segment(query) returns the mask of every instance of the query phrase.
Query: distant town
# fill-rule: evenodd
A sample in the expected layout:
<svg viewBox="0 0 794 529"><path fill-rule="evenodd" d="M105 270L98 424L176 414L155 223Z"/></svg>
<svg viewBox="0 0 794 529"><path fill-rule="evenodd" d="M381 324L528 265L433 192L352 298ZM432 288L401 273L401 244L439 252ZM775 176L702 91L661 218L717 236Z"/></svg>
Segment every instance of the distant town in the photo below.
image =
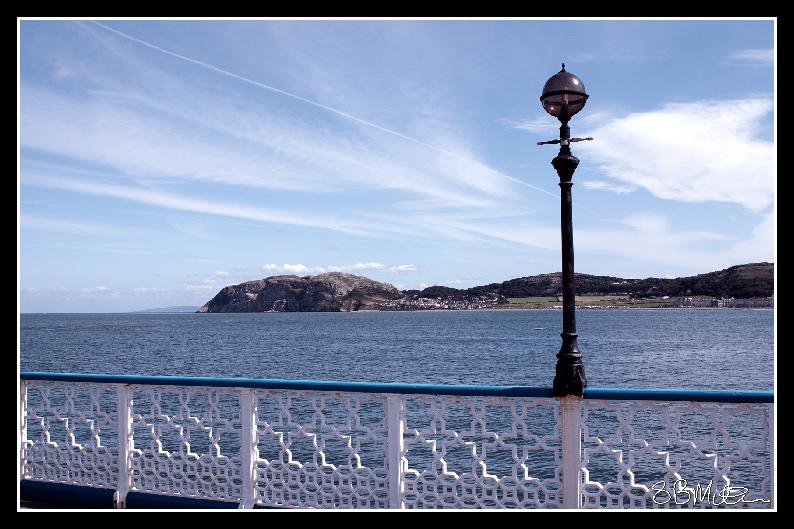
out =
<svg viewBox="0 0 794 529"><path fill-rule="evenodd" d="M400 290L392 285L361 276L338 272L329 272L313 276L281 275L225 286L197 312L348 312L365 310L386 311L511 309L562 309L562 276L560 272L516 278L501 282L461 289L438 285L416 290ZM700 275L673 279L661 278L630 279L608 276L576 274L576 308L587 309L686 308L765 308L774 306L774 265L770 263L750 263Z"/></svg>
<svg viewBox="0 0 794 529"><path fill-rule="evenodd" d="M664 296L657 298L635 298L623 296L593 294L593 295L577 296L576 303L577 309L622 309L645 308L774 308L774 297L736 298L713 298L704 296L688 297L676 297ZM503 298L502 296L495 295L461 299L434 297L418 297L414 299L405 298L373 304L368 310L395 311L432 310L453 310L514 309L527 310L562 309L562 297Z"/></svg>
<svg viewBox="0 0 794 529"><path fill-rule="evenodd" d="M692 298L675 298L671 304L676 307L715 307L719 308L766 307L774 307L774 297L769 297L743 298L702 299Z"/></svg>
<svg viewBox="0 0 794 529"><path fill-rule="evenodd" d="M433 310L469 310L503 308L507 302L505 298L496 294L489 295L475 296L463 299L436 297L427 297L405 298L396 299L373 304L371 310L392 311Z"/></svg>

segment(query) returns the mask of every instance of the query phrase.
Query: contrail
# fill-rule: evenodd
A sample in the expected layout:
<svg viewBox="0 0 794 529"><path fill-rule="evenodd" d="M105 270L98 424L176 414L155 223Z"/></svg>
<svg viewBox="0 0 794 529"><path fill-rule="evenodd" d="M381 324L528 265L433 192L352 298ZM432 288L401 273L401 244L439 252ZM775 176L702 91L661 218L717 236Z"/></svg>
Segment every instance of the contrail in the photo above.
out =
<svg viewBox="0 0 794 529"><path fill-rule="evenodd" d="M468 158L427 143L420 140L386 128L374 123L306 98L242 76L215 66L177 53L160 47L95 21L88 21L93 24L124 38L147 47L168 55L214 71L221 74L267 90L281 94L344 117L367 126L420 145L444 154L471 163L480 163ZM533 185L493 169L485 167L488 171L514 182L554 197L559 198L559 196L544 189Z"/></svg>

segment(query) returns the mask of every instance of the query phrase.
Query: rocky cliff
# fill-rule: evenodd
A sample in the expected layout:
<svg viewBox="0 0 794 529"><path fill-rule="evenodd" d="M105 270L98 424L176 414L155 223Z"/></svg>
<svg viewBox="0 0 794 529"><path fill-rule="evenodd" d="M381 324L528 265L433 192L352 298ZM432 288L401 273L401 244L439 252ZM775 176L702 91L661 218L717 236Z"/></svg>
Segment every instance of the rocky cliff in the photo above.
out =
<svg viewBox="0 0 794 529"><path fill-rule="evenodd" d="M524 277L463 290L441 286L434 286L419 290L401 291L389 284L346 273L334 272L313 276L276 276L225 287L212 299L200 308L198 312L327 312L367 310L434 310L443 309L462 310L492 308L507 304L509 298L557 296L561 290L561 273L553 273ZM577 295L598 294L620 294L635 297L685 296L696 295L743 298L772 296L774 292L774 265L770 263L753 263L734 266L724 270L676 279L647 278L643 279L626 279L617 277L576 274Z"/></svg>
<svg viewBox="0 0 794 529"><path fill-rule="evenodd" d="M214 297L197 312L322 312L353 311L370 308L387 301L402 298L403 293L391 285L348 273L333 272L312 276L303 276L289 275L275 276L225 287Z"/></svg>

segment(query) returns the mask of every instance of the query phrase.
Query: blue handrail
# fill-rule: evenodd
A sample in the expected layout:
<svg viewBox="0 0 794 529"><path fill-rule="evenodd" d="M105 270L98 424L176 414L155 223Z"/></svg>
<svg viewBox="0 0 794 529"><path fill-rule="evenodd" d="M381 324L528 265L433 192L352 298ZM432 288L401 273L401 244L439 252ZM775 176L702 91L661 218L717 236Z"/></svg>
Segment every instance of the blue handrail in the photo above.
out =
<svg viewBox="0 0 794 529"><path fill-rule="evenodd" d="M614 388L585 388L583 399L624 400L682 401L697 402L755 403L774 403L774 393L770 391L708 390L674 389L636 389Z"/></svg>
<svg viewBox="0 0 794 529"><path fill-rule="evenodd" d="M367 393L418 394L465 396L521 397L536 397L553 398L552 388L544 387L516 386L443 385L318 381L236 378L155 376L90 374L32 372L21 372L20 380L32 380L93 383L225 387ZM738 391L716 390L592 388L591 388L585 388L583 399L682 401L745 403L774 403L774 393L770 391Z"/></svg>
<svg viewBox="0 0 794 529"><path fill-rule="evenodd" d="M421 384L373 383L324 381L232 378L154 376L78 374L64 373L24 372L20 374L22 380L37 380L102 383L154 385L196 386L304 390L340 392L369 393L418 394L474 396L540 397L553 397L551 388L516 386L433 385Z"/></svg>

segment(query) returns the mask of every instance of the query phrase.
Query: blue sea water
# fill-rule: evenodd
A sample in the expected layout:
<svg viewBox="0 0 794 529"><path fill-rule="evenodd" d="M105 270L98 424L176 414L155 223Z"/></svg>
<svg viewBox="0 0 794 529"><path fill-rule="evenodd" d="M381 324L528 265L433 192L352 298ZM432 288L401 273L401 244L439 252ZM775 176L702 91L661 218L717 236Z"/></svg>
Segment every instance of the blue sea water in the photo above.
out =
<svg viewBox="0 0 794 529"><path fill-rule="evenodd" d="M408 312L214 314L21 314L20 360L23 371L299 379L417 383L550 386L560 340L561 313L557 311L432 311ZM590 387L666 388L770 390L773 384L773 311L748 309L665 309L657 310L581 310L576 317ZM731 466L731 481L754 492L764 491L764 479L770 475L768 452L762 449L750 460L741 455ZM530 451L526 463L533 476L553 483L558 464L549 450ZM615 457L598 453L587 462L590 479L605 483L621 478ZM737 415L727 428L735 440L757 442L764 431L756 416ZM588 422L589 434L607 438L621 435L613 415L591 410ZM488 448L487 469L493 475L504 476L515 472L515 460L508 450ZM693 458L680 473L693 483L706 483L714 477L713 459ZM636 481L649 487L663 478L658 460L639 458L632 467ZM552 436L556 421L550 407L527 410L533 434ZM450 471L461 473L472 470L472 449L452 446L445 456ZM415 398L406 398L406 429L430 427L430 416ZM665 438L665 427L651 413L634 423L635 434L653 439ZM508 408L488 407L488 430L510 432L514 418ZM679 433L687 440L711 436L711 426L703 428L701 415L681 419ZM457 432L472 428L470 410L452 406L445 414L445 427ZM405 455L419 472L431 469L434 459L430 448L419 442ZM295 398L289 410L297 424L310 424L316 411L313 403ZM312 461L315 454L310 442L298 434L289 446L295 461ZM359 452L362 464L375 468L383 463L384 444L365 445ZM326 462L340 465L348 461L349 453L343 444L325 444ZM363 424L381 424L384 408L363 403L358 415ZM220 399L221 416L239 420L239 402L233 394ZM328 403L323 413L329 424L344 424L349 411ZM165 428L159 437L165 450L177 450L182 440L173 429ZM240 447L239 433L224 433L220 443L225 454L236 454ZM261 457L273 458L281 448L265 434L258 445ZM137 411L144 413L152 405L151 396L141 391L133 397ZM190 446L199 453L210 452L207 436L193 435ZM56 420L48 431L61 443L66 437L66 429ZM173 395L163 398L162 409L175 414L180 404ZM281 410L261 396L260 418ZM102 409L113 409L116 395L111 390L102 395ZM143 429L136 430L136 446L145 447L152 442ZM29 422L28 437L38 439L43 433L35 421ZM102 435L103 444L115 451L115 435ZM42 396L33 389L27 397L40 404ZM64 396L57 392L49 398L64 406ZM485 431L477 443L492 442ZM105 430L113 430L113 417Z"/></svg>
<svg viewBox="0 0 794 529"><path fill-rule="evenodd" d="M194 314L21 314L20 359L22 371L268 378L415 383L549 386L553 377L556 354L560 344L561 313L557 311L435 311L413 312ZM763 309L664 309L656 310L580 310L577 314L579 342L590 387L602 387L772 390L773 381L773 310Z"/></svg>

